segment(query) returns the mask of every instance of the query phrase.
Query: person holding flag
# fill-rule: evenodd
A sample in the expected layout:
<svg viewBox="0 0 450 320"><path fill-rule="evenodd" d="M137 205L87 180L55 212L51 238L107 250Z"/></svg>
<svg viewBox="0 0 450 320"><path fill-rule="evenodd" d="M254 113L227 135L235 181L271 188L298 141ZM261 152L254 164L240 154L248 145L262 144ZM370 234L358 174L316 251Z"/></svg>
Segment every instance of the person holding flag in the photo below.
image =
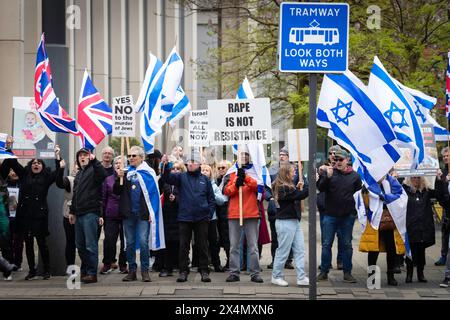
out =
<svg viewBox="0 0 450 320"><path fill-rule="evenodd" d="M128 155L130 165L126 171L120 168L117 171L117 176L113 188L115 194L120 196L119 205L119 211L123 218L123 225L125 233L126 245L126 254L129 267L129 272L122 280L128 282L137 280L136 274L137 270L136 257L136 241L139 241L140 250L141 274L143 282L150 282L149 270L150 264L150 249L157 250L165 248L165 243L163 219L158 182L155 171L144 161L145 152L140 146L132 146Z"/></svg>

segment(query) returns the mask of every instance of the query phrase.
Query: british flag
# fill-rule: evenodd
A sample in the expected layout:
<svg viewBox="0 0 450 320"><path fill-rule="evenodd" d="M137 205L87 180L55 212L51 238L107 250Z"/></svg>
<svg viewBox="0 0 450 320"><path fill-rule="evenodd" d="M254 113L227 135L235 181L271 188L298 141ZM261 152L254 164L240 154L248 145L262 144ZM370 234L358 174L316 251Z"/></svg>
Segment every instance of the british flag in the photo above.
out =
<svg viewBox="0 0 450 320"><path fill-rule="evenodd" d="M448 63L446 75L446 106L445 104L446 110L446 115L449 120L450 120L450 112L449 114L450 106L450 50L448 53Z"/></svg>
<svg viewBox="0 0 450 320"><path fill-rule="evenodd" d="M42 103L42 99L40 94L41 92L40 86L41 84L41 77L44 70L47 74L48 78L51 84L52 78L49 60L45 48L45 38L43 33L37 50L36 61L34 80L34 93L35 101L38 107L40 107Z"/></svg>
<svg viewBox="0 0 450 320"><path fill-rule="evenodd" d="M78 107L78 126L80 133L82 147L92 150L109 134L112 132L112 110L104 100L93 84L86 70L85 71L81 88L80 97Z"/></svg>
<svg viewBox="0 0 450 320"><path fill-rule="evenodd" d="M78 136L79 132L76 126L76 121L68 115L64 109L60 106L54 91L51 83L45 70L43 70L40 80L41 93L40 96L42 101L41 106L37 109L42 120L51 131L56 132L69 133Z"/></svg>

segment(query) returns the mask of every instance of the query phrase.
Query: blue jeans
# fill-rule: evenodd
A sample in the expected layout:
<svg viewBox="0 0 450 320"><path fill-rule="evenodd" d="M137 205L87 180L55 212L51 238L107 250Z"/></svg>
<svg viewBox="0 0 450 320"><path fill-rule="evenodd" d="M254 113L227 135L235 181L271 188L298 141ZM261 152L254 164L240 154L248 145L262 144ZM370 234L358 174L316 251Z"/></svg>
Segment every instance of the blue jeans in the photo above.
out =
<svg viewBox="0 0 450 320"><path fill-rule="evenodd" d="M355 216L351 215L343 217L337 217L326 215L324 214L322 224L322 235L323 239L322 244L321 267L321 271L328 274L331 263L332 255L331 250L336 232L340 232L343 246L342 251L342 255L343 269L344 273L351 273L352 267L352 234Z"/></svg>
<svg viewBox="0 0 450 320"><path fill-rule="evenodd" d="M96 275L98 266L98 235L97 235L99 224L99 218L97 214L89 213L84 215L76 217L75 228L75 241L81 261L81 273L88 275Z"/></svg>
<svg viewBox="0 0 450 320"><path fill-rule="evenodd" d="M341 230L338 230L337 232L338 246L337 262L340 263L342 263L343 259L343 255L342 253L343 249L343 245L341 233ZM321 243L323 243L323 217L326 215L323 213L319 213L320 217L320 221L321 237ZM332 261L332 258L329 260ZM331 268L331 265L328 267Z"/></svg>
<svg viewBox="0 0 450 320"><path fill-rule="evenodd" d="M300 227L300 222L296 219L277 219L275 223L277 233L278 245L275 255L273 266L272 277L275 278L284 278L283 270L291 249L292 248L294 262L295 264L297 276L297 280L301 280L305 278L306 274L304 268L304 261L305 251L303 231Z"/></svg>
<svg viewBox="0 0 450 320"><path fill-rule="evenodd" d="M129 272L136 272L137 268L136 259L136 238L139 237L140 257L141 267L141 271L144 272L149 270L149 242L150 222L147 220L141 220L140 216L132 214L129 218L123 220L123 225L125 234L126 246L126 253L127 261L129 265Z"/></svg>

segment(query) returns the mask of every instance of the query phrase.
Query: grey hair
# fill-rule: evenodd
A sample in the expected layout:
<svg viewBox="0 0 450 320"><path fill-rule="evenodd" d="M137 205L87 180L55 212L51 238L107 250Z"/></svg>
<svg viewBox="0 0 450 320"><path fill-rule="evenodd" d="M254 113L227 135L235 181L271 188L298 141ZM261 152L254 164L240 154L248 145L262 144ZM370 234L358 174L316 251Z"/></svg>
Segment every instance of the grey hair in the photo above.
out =
<svg viewBox="0 0 450 320"><path fill-rule="evenodd" d="M145 156L145 153L142 147L138 146L133 146L130 148L130 152L132 151L136 151L140 157L141 156L144 160Z"/></svg>
<svg viewBox="0 0 450 320"><path fill-rule="evenodd" d="M119 156L115 157L113 161L114 166L119 160L122 160L122 158L119 154ZM126 166L127 164L127 159L124 157L125 158L124 161L123 165Z"/></svg>
<svg viewBox="0 0 450 320"><path fill-rule="evenodd" d="M441 150L441 154L443 157L444 153L448 153L449 149L449 147L445 147Z"/></svg>
<svg viewBox="0 0 450 320"><path fill-rule="evenodd" d="M115 154L115 152L113 148L111 146L107 146L102 149L102 154L107 150L111 151L114 158Z"/></svg>

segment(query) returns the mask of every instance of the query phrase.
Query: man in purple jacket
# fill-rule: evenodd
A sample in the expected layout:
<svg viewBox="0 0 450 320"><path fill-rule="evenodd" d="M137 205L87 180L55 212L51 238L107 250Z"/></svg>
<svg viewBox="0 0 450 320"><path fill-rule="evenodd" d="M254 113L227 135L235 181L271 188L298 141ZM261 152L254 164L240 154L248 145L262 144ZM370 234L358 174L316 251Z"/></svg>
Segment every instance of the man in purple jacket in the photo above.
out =
<svg viewBox="0 0 450 320"><path fill-rule="evenodd" d="M104 249L103 262L103 266L100 272L102 274L107 274L113 271L116 259L116 244L120 233L121 244L120 242L119 264L120 273L124 274L128 273L126 255L124 248L124 243L122 218L119 212L119 202L120 196L113 193L113 187L117 174L114 170L114 174L108 176L103 183L102 196L103 209L105 221L104 222L104 233L105 235L103 249ZM114 169L117 170L122 166L122 158L119 156L114 159Z"/></svg>

